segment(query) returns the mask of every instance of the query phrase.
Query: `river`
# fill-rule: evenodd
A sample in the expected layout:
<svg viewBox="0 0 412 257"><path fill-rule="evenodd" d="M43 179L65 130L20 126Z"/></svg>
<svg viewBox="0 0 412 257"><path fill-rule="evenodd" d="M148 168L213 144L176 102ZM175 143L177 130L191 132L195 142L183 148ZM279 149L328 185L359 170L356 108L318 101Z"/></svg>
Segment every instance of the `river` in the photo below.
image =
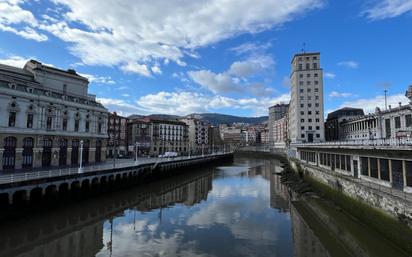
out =
<svg viewBox="0 0 412 257"><path fill-rule="evenodd" d="M21 218L1 224L0 245L0 256L40 257L145 256L274 256L284 257L293 256L299 257L308 256L406 256L393 245L371 231L330 207L321 203L313 208L318 212L315 216L306 205L295 197L291 197L288 188L280 183L280 176L274 172L281 170L281 162L271 159L235 158L234 163L223 166L203 169L151 184L95 197L50 210L26 214L26 218Z"/></svg>

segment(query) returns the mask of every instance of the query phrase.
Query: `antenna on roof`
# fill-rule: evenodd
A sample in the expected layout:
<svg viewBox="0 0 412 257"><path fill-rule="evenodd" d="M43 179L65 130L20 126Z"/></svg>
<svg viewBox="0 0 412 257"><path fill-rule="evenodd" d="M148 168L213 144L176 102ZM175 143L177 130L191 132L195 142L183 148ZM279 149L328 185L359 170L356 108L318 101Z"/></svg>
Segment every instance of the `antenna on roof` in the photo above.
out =
<svg viewBox="0 0 412 257"><path fill-rule="evenodd" d="M302 46L302 49L301 49L303 53L306 53L306 48L305 50L306 46L306 43L304 42Z"/></svg>

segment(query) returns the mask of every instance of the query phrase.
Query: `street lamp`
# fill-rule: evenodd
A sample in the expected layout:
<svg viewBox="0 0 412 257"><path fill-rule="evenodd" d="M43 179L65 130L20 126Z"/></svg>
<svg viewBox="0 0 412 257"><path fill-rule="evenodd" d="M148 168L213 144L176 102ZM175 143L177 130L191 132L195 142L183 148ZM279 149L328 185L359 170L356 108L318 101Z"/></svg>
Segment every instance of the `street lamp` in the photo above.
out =
<svg viewBox="0 0 412 257"><path fill-rule="evenodd" d="M80 162L78 171L80 172L82 171L83 151L83 140L81 140L80 143Z"/></svg>

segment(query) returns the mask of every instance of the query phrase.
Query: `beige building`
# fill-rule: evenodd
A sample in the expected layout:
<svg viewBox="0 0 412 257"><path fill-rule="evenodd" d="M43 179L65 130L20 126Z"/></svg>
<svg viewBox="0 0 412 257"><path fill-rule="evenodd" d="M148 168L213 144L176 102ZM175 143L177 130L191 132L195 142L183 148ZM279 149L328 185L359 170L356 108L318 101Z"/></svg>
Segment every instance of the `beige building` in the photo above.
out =
<svg viewBox="0 0 412 257"><path fill-rule="evenodd" d="M319 142L324 141L324 117L323 94L323 71L320 64L320 53L301 53L294 56L292 60L291 89L291 99L289 107L289 137L292 143L297 142Z"/></svg>
<svg viewBox="0 0 412 257"><path fill-rule="evenodd" d="M5 65L0 65L0 170L28 169L42 167L46 168L53 167L61 167L71 165L78 166L80 161L80 152L82 152L82 159L84 164L105 161L107 137L107 122L108 112L100 103L96 102L95 96L88 94L88 80L78 74L73 70L63 70L44 65L31 59L22 69Z"/></svg>
<svg viewBox="0 0 412 257"><path fill-rule="evenodd" d="M190 149L193 154L199 154L203 152L201 151L206 152L209 148L209 125L202 121L197 119L191 118L185 118L179 120L184 123L188 126L189 145Z"/></svg>

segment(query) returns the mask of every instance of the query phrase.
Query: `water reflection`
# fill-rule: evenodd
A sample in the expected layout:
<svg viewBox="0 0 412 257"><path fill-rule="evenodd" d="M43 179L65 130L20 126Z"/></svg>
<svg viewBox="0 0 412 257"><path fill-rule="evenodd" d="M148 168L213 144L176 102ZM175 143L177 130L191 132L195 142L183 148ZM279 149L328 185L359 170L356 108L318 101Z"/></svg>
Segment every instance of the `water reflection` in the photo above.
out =
<svg viewBox="0 0 412 257"><path fill-rule="evenodd" d="M315 229L309 215L296 203L292 203L287 187L280 183L280 176L275 173L281 169L279 161L272 160L236 159L234 165L203 170L139 188L123 191L86 201L44 214L33 215L28 219L1 225L0 244L0 256L60 257L79 256L249 256L297 256L340 256L324 246L324 238L319 237L319 229Z"/></svg>

